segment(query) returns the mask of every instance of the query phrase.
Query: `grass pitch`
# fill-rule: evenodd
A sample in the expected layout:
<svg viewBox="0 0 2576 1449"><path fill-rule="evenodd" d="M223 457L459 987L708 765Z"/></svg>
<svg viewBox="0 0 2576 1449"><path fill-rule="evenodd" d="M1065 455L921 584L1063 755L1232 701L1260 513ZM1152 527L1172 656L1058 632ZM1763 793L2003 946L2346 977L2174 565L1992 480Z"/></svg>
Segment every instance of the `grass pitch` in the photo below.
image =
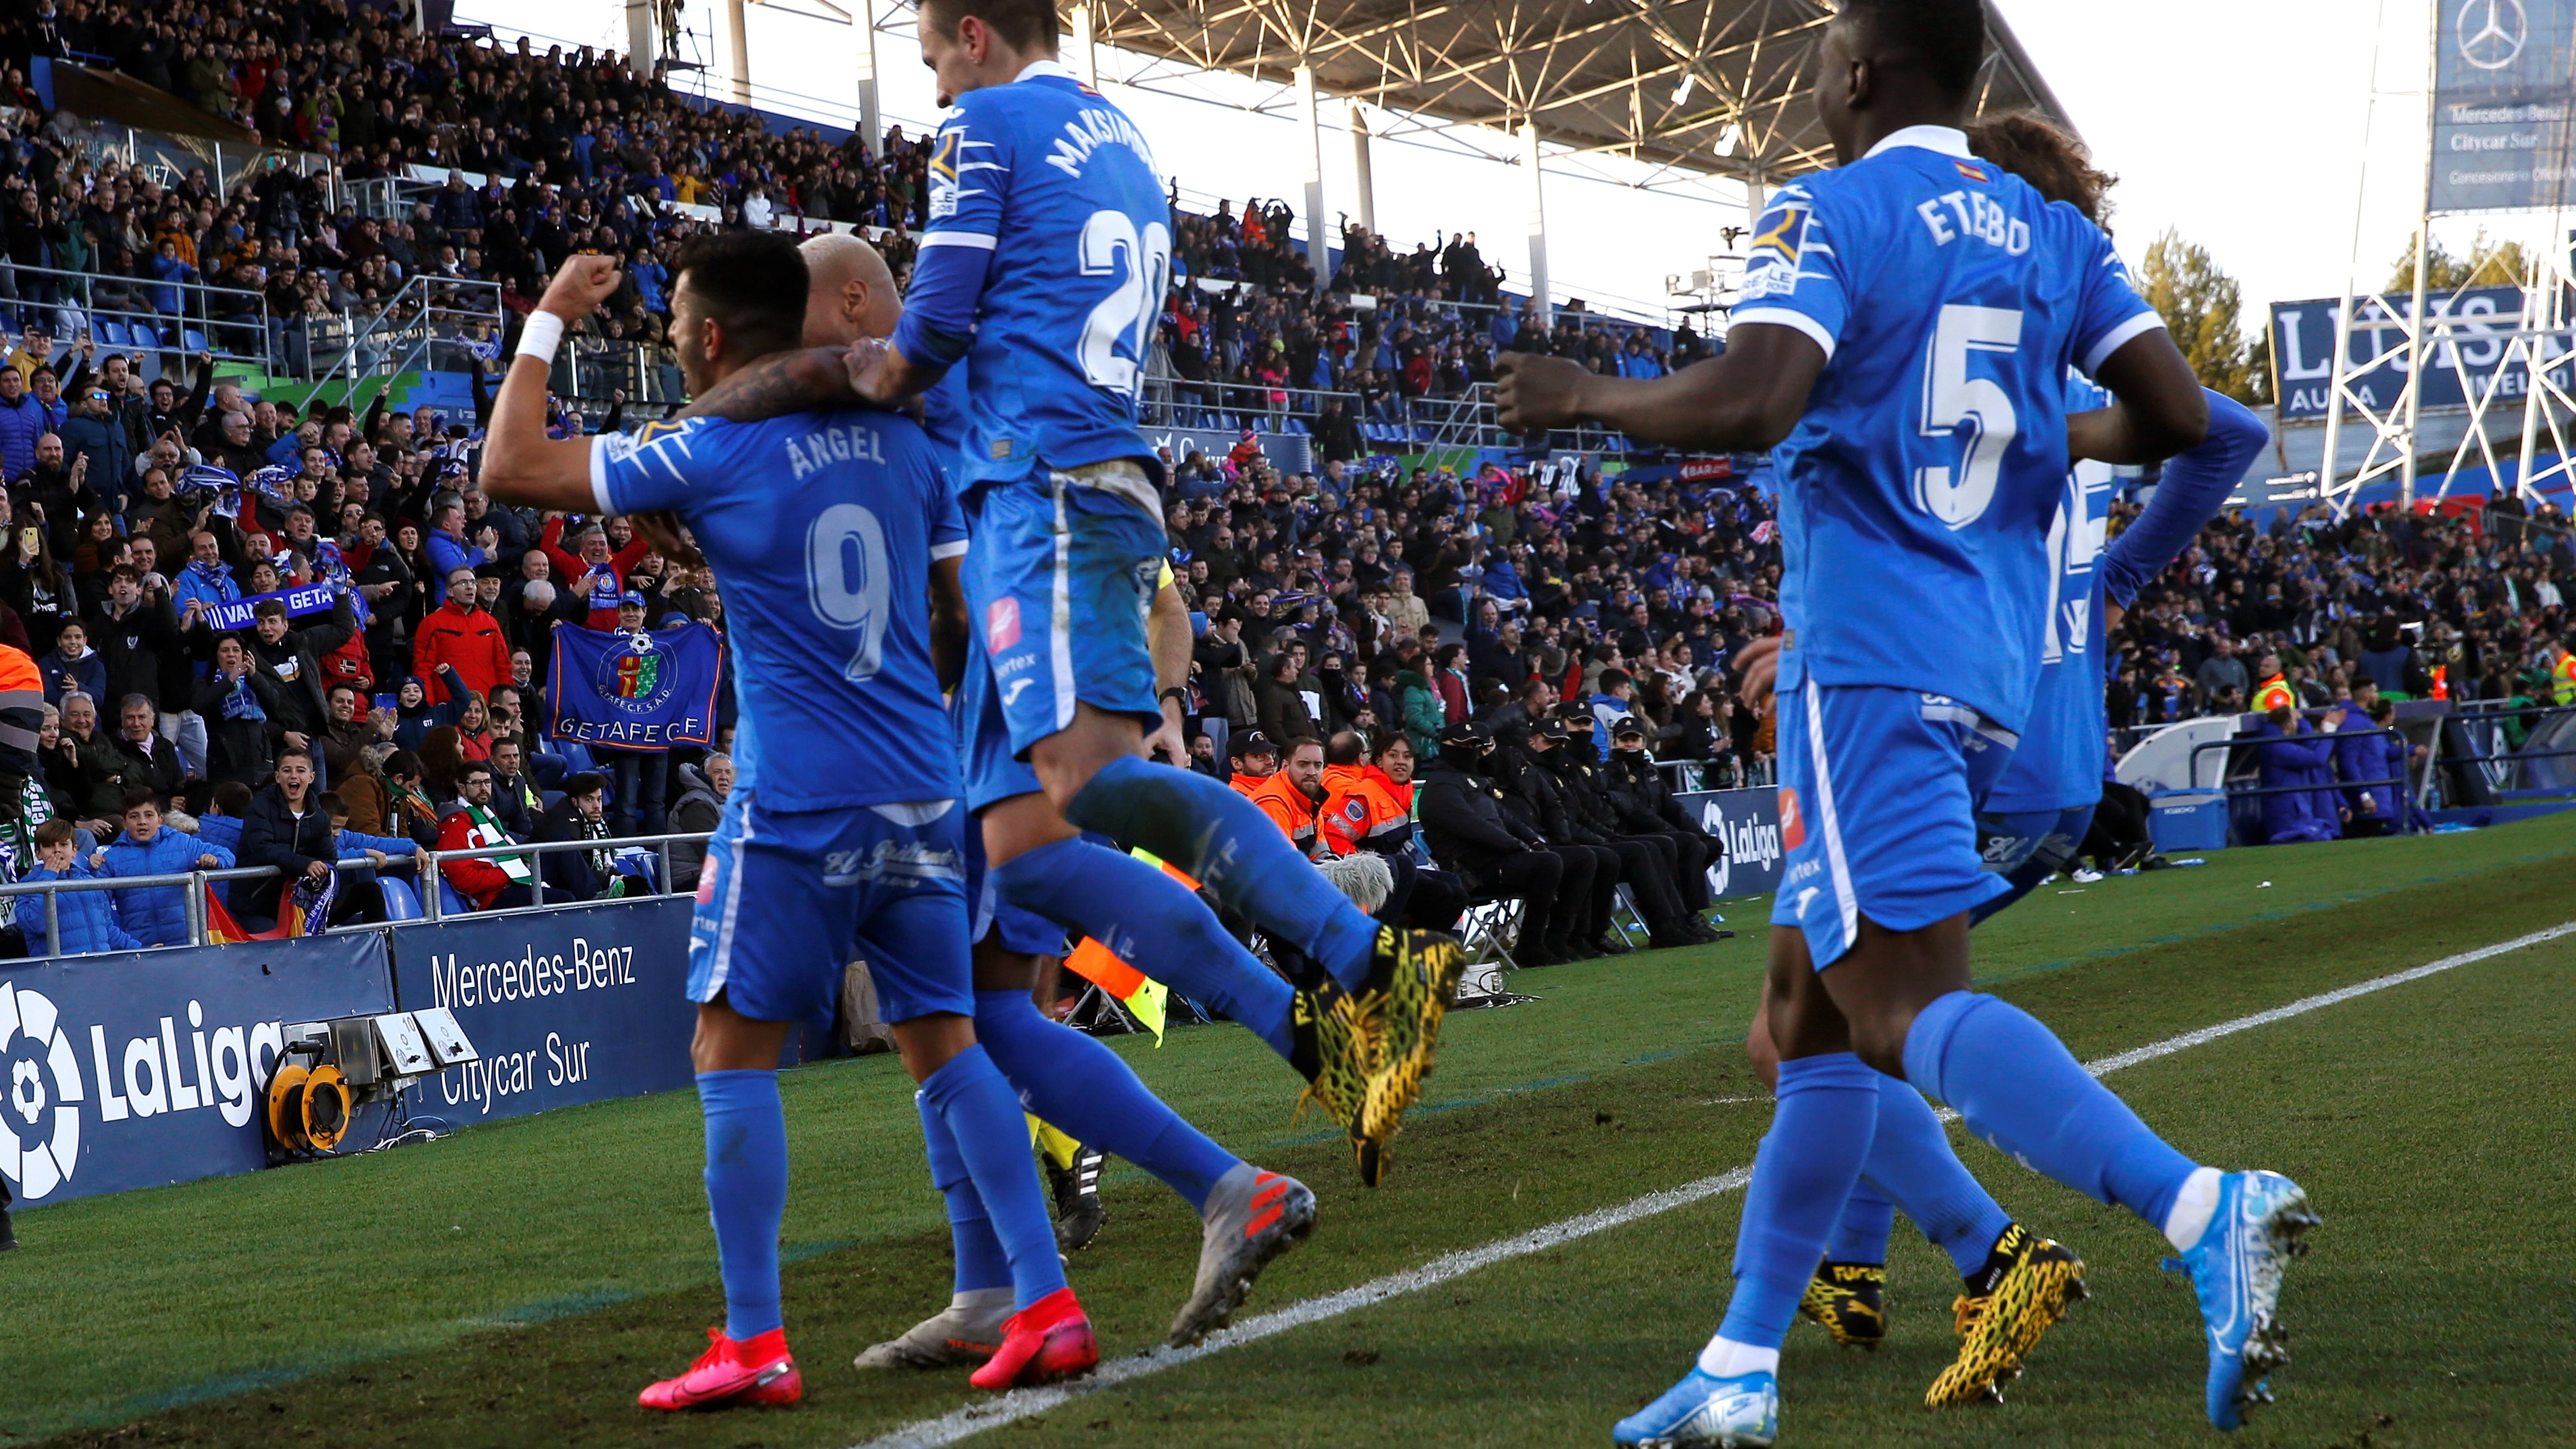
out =
<svg viewBox="0 0 2576 1449"><path fill-rule="evenodd" d="M790 1072L784 1086L796 1166L788 1222L787 1314L809 1395L793 1410L658 1417L633 1407L635 1389L684 1365L721 1307L700 1187L697 1109L686 1093L555 1112L375 1156L61 1205L20 1216L27 1251L0 1258L0 1444L495 1444L854 1445L979 1399L962 1375L861 1376L848 1358L946 1299L947 1249L903 1073L889 1057ZM2284 1295L2295 1360L2243 1442L2271 1446L2537 1445L2576 1438L2576 1357L2555 1327L2576 1311L2569 1048L2576 1035L2576 937L2236 1035L2122 1072L2112 1084L2187 1153L2297 1176L2328 1220ZM1286 1126L1295 1078L1245 1033L1226 1026L1119 1044L1151 1086L1231 1147L1314 1185L1324 1214L1316 1241L1269 1272L1246 1313L1260 1313L1749 1162L1770 1110L1737 1049L1758 981L1761 907L1738 902L1739 941L1524 974L1535 1005L1458 1015L1385 1189L1359 1189L1337 1134ZM981 1445L1603 1444L1609 1424L1676 1378L1721 1313L1740 1193L1727 1194L1091 1395L968 1441ZM2039 892L1978 934L1979 974L2093 1058L2576 918L2561 882L2576 848L2576 818L2563 816L2458 837L2215 853L2207 867ZM1950 1266L1899 1225L1889 1345L1873 1355L1838 1352L1802 1326L1784 1356L1784 1444L2196 1443L2202 1356L2188 1286L2156 1270L2160 1237L1961 1138L1963 1155L2012 1212L2084 1252L2095 1297L2050 1336L2002 1408L1928 1413L1919 1395L1949 1356ZM1071 1273L1112 1356L1157 1342L1194 1264L1198 1224L1166 1191L1129 1171L1106 1187L1111 1223Z"/></svg>

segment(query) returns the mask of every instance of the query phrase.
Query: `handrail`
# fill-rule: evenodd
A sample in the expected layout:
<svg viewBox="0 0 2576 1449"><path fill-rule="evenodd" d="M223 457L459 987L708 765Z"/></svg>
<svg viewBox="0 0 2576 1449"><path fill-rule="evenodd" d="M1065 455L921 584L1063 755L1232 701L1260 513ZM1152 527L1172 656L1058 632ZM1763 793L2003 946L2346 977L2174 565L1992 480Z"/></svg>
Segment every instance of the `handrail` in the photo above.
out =
<svg viewBox="0 0 2576 1449"><path fill-rule="evenodd" d="M67 891L184 889L191 946L206 946L205 888L209 883L289 878L282 868L271 866L238 866L218 869L126 877L96 876L0 884L0 899L39 895L46 899L46 953L37 960L61 957L58 895ZM432 876L446 861L540 856L552 852L655 847L660 869L659 890L627 899L655 899L671 894L673 843L707 843L713 832L672 832L595 840L539 841L448 851L416 846L414 855L389 855L382 867L361 855L332 862L333 873L357 871L410 872L426 857ZM530 906L472 912L478 918L560 908L545 903L543 870L533 872ZM444 918L438 891L424 879L421 900L424 921L436 922Z"/></svg>
<svg viewBox="0 0 2576 1449"><path fill-rule="evenodd" d="M496 344L503 325L500 284L482 280L451 277L433 272L415 271L359 325L357 312L335 314L331 320L350 326L350 332L334 344L340 348L339 356L312 385L318 389L338 379L345 366L352 391L356 387L363 349L381 331L389 329L399 332L419 327L425 334L420 345L438 340L431 320L439 315L494 324ZM488 290L492 304L488 312L454 305L453 296ZM421 295L408 311L402 304L417 287ZM376 362L363 364L370 373L377 370ZM406 357L421 349L415 346L403 350Z"/></svg>
<svg viewBox="0 0 2576 1449"><path fill-rule="evenodd" d="M68 310L79 314L79 327L105 352L183 353L196 351L181 345L188 330L198 331L218 360L255 362L272 372L274 353L264 292L203 282L166 281L20 264L10 269L18 280L17 310L30 315ZM96 295L102 288L135 291L148 288L174 288L182 294L179 312L158 311L138 297L135 305L100 305ZM112 321L125 328L141 322L157 333L166 328L177 334L161 346L110 345L101 333L100 321ZM78 291L77 303L66 297L50 302L36 302L27 295L29 278L54 280L65 291ZM260 344L254 352L221 345L243 329L256 330ZM216 315L216 299L231 299L224 305L241 311Z"/></svg>

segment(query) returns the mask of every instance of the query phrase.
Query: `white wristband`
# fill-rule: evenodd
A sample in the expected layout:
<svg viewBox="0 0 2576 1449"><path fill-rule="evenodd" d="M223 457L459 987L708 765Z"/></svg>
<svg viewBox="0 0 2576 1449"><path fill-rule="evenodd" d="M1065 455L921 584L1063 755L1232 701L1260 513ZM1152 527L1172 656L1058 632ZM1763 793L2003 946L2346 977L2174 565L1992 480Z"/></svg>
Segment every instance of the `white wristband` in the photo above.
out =
<svg viewBox="0 0 2576 1449"><path fill-rule="evenodd" d="M551 365L567 325L561 316L547 311L539 310L531 313L524 324L516 351L518 355L535 357L542 363Z"/></svg>

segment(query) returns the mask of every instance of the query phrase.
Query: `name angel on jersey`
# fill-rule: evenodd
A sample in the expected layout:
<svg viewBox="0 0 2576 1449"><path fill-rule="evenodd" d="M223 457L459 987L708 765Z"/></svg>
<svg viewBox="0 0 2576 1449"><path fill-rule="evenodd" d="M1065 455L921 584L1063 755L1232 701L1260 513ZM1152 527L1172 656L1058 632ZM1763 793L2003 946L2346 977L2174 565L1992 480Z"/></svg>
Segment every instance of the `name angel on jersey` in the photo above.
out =
<svg viewBox="0 0 2576 1449"><path fill-rule="evenodd" d="M784 440L793 477L799 480L829 463L856 460L879 464L885 462L878 434L869 427L854 424L818 428Z"/></svg>
<svg viewBox="0 0 2576 1449"><path fill-rule="evenodd" d="M1139 131L1122 113L1107 109L1087 109L1063 127L1063 136L1057 139L1046 163L1079 181L1084 166L1100 146L1113 144L1126 146L1151 170L1152 162L1150 149Z"/></svg>

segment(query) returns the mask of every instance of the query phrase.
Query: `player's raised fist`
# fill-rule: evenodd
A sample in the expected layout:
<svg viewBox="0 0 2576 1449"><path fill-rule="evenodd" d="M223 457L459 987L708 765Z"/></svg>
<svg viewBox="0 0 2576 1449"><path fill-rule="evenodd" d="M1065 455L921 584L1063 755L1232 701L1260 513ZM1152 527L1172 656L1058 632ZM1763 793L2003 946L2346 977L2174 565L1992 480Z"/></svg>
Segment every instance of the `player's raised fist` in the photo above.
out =
<svg viewBox="0 0 2576 1449"><path fill-rule="evenodd" d="M586 317L618 289L622 275L615 258L596 255L576 255L567 259L551 280L539 304L541 309L555 314L570 322Z"/></svg>
<svg viewBox="0 0 2576 1449"><path fill-rule="evenodd" d="M1512 434L1529 435L1574 424L1582 417L1578 407L1578 391L1589 374L1582 366L1570 360L1534 354L1506 353L1497 360L1497 398L1499 423Z"/></svg>

